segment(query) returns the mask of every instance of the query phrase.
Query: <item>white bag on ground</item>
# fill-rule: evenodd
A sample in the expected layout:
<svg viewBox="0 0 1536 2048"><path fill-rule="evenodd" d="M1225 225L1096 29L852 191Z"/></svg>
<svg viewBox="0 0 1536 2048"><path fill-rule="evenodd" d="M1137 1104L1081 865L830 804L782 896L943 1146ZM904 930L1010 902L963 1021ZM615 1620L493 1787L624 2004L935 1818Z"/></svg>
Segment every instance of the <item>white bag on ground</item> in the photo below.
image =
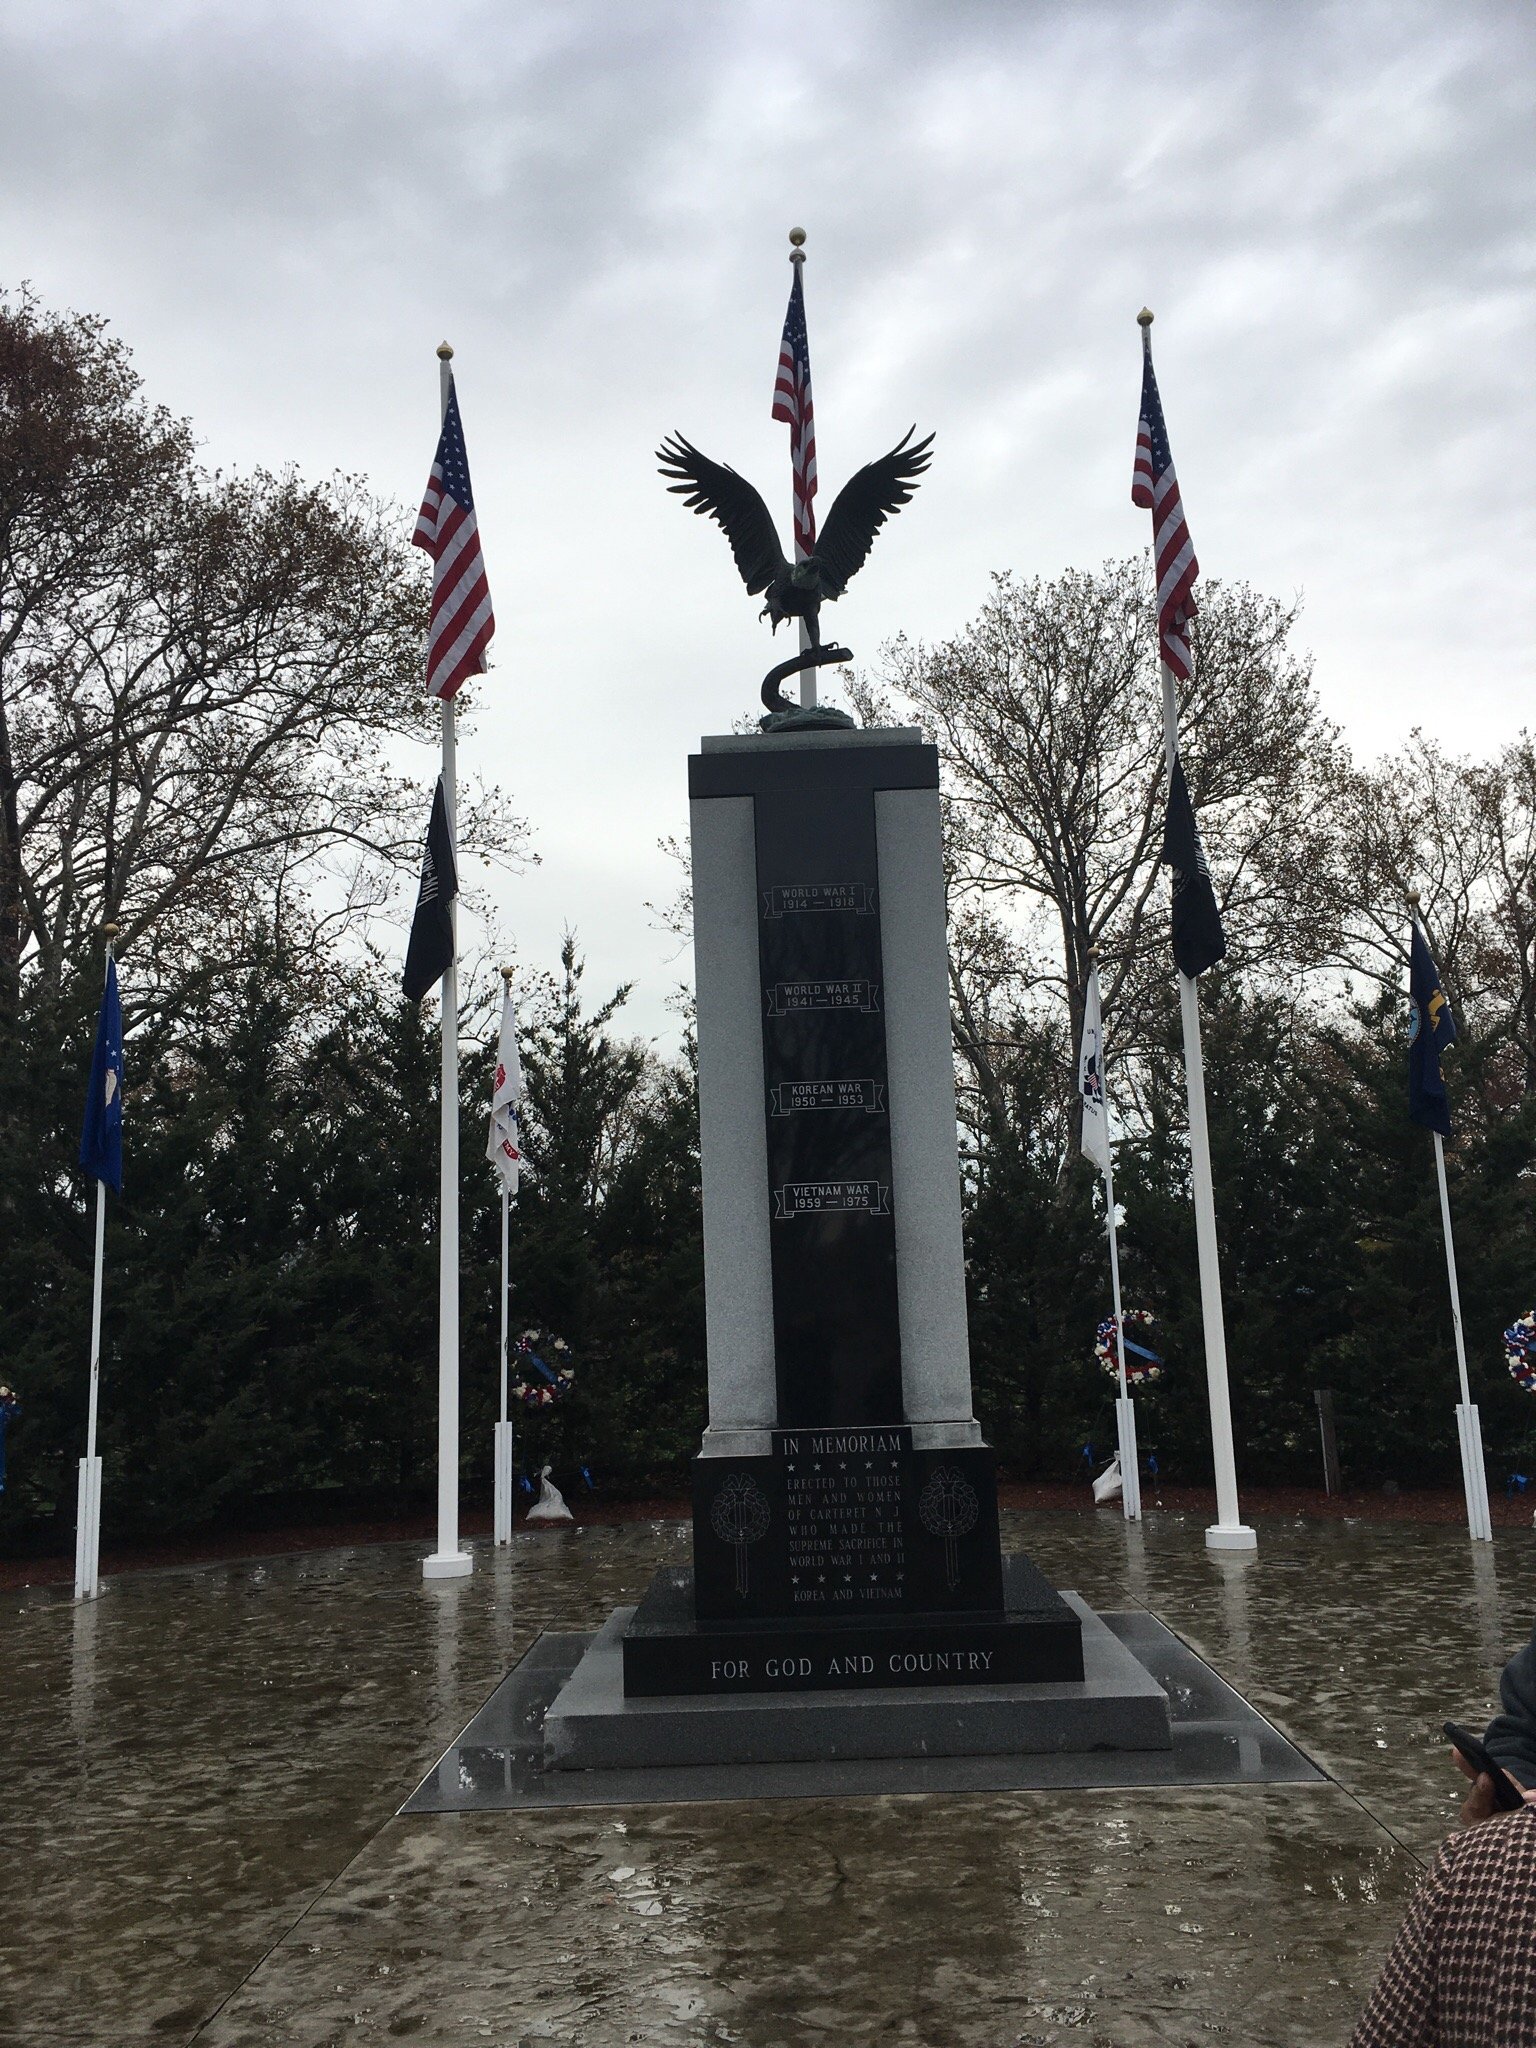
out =
<svg viewBox="0 0 1536 2048"><path fill-rule="evenodd" d="M539 1496L524 1518L530 1523L572 1522L574 1519L560 1491L550 1481L551 1466L547 1464L541 1468Z"/></svg>
<svg viewBox="0 0 1536 2048"><path fill-rule="evenodd" d="M1098 1505L1118 1499L1122 1495L1123 1484L1118 1451L1108 1465L1095 1479L1092 1487L1094 1503Z"/></svg>

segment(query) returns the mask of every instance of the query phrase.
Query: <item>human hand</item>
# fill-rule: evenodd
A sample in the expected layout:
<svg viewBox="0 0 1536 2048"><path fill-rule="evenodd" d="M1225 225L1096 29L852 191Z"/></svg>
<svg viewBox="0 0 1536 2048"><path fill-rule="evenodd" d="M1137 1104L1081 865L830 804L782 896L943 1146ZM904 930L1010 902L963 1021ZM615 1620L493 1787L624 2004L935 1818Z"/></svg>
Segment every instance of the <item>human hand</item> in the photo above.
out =
<svg viewBox="0 0 1536 2048"><path fill-rule="evenodd" d="M1453 1747L1451 1753L1454 1763L1463 1776L1471 1781L1471 1789L1466 1796L1460 1810L1460 1818L1463 1826L1471 1826L1491 1817L1500 1810L1496 1803L1492 1778L1487 1772L1479 1773L1459 1750ZM1527 1804L1536 1805L1536 1793L1527 1790L1507 1769L1505 1774L1521 1793Z"/></svg>

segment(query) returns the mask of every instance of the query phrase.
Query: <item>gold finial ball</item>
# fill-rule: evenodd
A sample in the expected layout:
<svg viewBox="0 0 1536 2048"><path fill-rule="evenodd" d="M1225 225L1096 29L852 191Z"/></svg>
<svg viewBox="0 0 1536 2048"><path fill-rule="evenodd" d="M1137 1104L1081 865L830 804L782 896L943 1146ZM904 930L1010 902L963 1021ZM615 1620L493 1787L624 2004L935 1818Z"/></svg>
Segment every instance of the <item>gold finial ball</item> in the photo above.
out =
<svg viewBox="0 0 1536 2048"><path fill-rule="evenodd" d="M1102 957L1101 950L1097 945L1093 945L1088 950L1088 956L1089 960L1092 964L1096 965Z"/></svg>
<svg viewBox="0 0 1536 2048"><path fill-rule="evenodd" d="M1144 329L1149 328L1155 317L1151 310L1145 307L1137 315L1138 324Z"/></svg>
<svg viewBox="0 0 1536 2048"><path fill-rule="evenodd" d="M805 229L799 227L794 227L789 232L788 240L797 249L803 246L807 238Z"/></svg>
<svg viewBox="0 0 1536 2048"><path fill-rule="evenodd" d="M439 359L445 361L451 360L454 355L454 349L445 339L437 345L436 353Z"/></svg>
<svg viewBox="0 0 1536 2048"><path fill-rule="evenodd" d="M505 966L499 971L504 982L509 988L515 977L516 969L510 966Z"/></svg>
<svg viewBox="0 0 1536 2048"><path fill-rule="evenodd" d="M1415 888L1410 888L1407 892L1407 902L1416 909L1419 905L1421 900L1421 892Z"/></svg>
<svg viewBox="0 0 1536 2048"><path fill-rule="evenodd" d="M100 927L101 935L109 940L116 938L120 934L121 926L115 922L107 922Z"/></svg>

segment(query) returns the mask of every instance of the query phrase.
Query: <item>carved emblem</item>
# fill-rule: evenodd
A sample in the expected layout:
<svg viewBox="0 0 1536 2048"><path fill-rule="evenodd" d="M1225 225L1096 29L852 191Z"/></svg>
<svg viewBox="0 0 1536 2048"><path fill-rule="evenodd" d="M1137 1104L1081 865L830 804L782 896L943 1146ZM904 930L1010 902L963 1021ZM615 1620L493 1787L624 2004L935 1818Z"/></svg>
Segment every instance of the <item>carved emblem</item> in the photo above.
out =
<svg viewBox="0 0 1536 2048"><path fill-rule="evenodd" d="M918 1513L920 1524L927 1533L944 1541L946 1581L949 1590L954 1591L959 1582L958 1539L972 1530L978 1520L979 1504L976 1492L958 1469L940 1465L932 1474L919 1496Z"/></svg>
<svg viewBox="0 0 1536 2048"><path fill-rule="evenodd" d="M710 1510L711 1527L719 1539L732 1547L735 1561L735 1591L744 1598L749 1591L747 1547L763 1538L769 1528L771 1516L768 1500L751 1476L737 1473L728 1478L717 1492Z"/></svg>

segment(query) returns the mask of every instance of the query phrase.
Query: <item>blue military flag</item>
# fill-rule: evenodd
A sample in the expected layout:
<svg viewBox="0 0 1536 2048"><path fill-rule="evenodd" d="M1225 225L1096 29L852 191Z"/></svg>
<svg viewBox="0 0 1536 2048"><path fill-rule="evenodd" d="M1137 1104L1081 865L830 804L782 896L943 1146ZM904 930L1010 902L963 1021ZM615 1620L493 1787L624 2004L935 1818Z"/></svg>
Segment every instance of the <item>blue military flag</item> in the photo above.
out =
<svg viewBox="0 0 1536 2048"><path fill-rule="evenodd" d="M1447 1090L1440 1066L1440 1053L1457 1039L1455 1021L1422 929L1415 918L1412 932L1410 958L1409 1087L1409 1115L1414 1121L1447 1137L1452 1132Z"/></svg>
<svg viewBox="0 0 1536 2048"><path fill-rule="evenodd" d="M118 1194L121 1190L122 1156L122 1092L124 1073L121 1011L115 963L109 956L92 1063L79 1156L79 1165Z"/></svg>

